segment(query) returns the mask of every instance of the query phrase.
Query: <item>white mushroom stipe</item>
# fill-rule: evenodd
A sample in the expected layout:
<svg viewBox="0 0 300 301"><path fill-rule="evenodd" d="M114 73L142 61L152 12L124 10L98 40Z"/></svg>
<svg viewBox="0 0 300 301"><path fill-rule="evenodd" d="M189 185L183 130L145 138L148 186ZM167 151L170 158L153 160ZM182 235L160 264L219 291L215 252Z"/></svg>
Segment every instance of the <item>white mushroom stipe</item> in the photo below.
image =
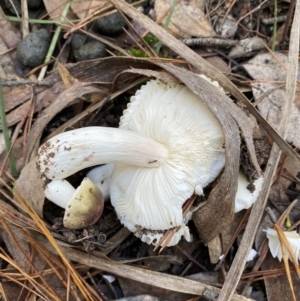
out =
<svg viewBox="0 0 300 301"><path fill-rule="evenodd" d="M54 180L56 181L52 181L46 185L46 187L44 191L45 195L46 198L60 207L64 209L66 209L68 203L72 198L76 190L75 189L68 181L64 180Z"/></svg>
<svg viewBox="0 0 300 301"><path fill-rule="evenodd" d="M39 150L37 163L41 173L49 179L63 179L87 167L108 163L126 163L135 166L156 168L165 163L169 155L169 151L166 145L161 144L153 139L135 132L126 130L104 127L86 127L61 133L49 140L41 146Z"/></svg>
<svg viewBox="0 0 300 301"><path fill-rule="evenodd" d="M94 168L87 173L86 177L90 179L101 191L105 200L108 200L110 196L109 190L111 179L112 172L114 167L114 164L106 164Z"/></svg>
<svg viewBox="0 0 300 301"><path fill-rule="evenodd" d="M101 192L95 184L89 178L84 178L80 186L76 190L67 180L54 180L47 184L45 191L45 196L57 205L65 209L63 223L66 228L77 229L85 228L95 223L100 217L102 213L104 205L104 200Z"/></svg>
<svg viewBox="0 0 300 301"><path fill-rule="evenodd" d="M151 235L176 227L181 227L175 236L173 244L177 243L182 235L188 238L188 228L183 218L182 207L186 200L194 194L203 194L203 189L217 177L225 165L224 136L223 131L217 119L198 96L192 93L186 86L172 83L167 84L156 80L150 80L132 98L121 119L120 128L116 129L99 127L85 128L63 133L52 138L40 148L38 166L43 176L52 179L62 179L86 167L96 165L108 163L114 163L110 187L110 193L111 201L122 224L144 240L154 242ZM137 233L143 228L143 236Z"/></svg>
<svg viewBox="0 0 300 301"><path fill-rule="evenodd" d="M240 172L238 178L238 186L236 195L235 200L235 213L236 213L244 209L246 209L250 208L257 199L262 187L263 183L263 176L260 177L253 182L253 184L255 187L254 191L252 192L247 188L250 183L242 172Z"/></svg>

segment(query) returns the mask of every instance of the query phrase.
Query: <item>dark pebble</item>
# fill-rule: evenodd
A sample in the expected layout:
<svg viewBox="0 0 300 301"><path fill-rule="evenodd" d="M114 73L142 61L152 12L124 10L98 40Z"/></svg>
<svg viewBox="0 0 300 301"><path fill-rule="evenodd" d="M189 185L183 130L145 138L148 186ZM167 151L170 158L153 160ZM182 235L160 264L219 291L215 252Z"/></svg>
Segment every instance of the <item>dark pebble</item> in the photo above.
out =
<svg viewBox="0 0 300 301"><path fill-rule="evenodd" d="M50 39L50 35L48 31L44 29L41 29L37 31L29 34L18 44L17 50L17 57L20 62L24 65L33 68L43 63L49 47Z"/></svg>
<svg viewBox="0 0 300 301"><path fill-rule="evenodd" d="M84 44L87 40L88 37L86 35L79 33L74 33L71 41L72 48L73 50L77 50L84 45Z"/></svg>
<svg viewBox="0 0 300 301"><path fill-rule="evenodd" d="M122 32L122 27L126 27L126 23L124 19L120 13L116 12L116 13L100 18L96 21L96 25L100 33L104 35L111 36L115 35L121 32Z"/></svg>
<svg viewBox="0 0 300 301"><path fill-rule="evenodd" d="M78 49L76 50L74 50L74 54L77 61L79 61L90 60L107 56L106 47L106 45L98 41L93 41L85 44Z"/></svg>

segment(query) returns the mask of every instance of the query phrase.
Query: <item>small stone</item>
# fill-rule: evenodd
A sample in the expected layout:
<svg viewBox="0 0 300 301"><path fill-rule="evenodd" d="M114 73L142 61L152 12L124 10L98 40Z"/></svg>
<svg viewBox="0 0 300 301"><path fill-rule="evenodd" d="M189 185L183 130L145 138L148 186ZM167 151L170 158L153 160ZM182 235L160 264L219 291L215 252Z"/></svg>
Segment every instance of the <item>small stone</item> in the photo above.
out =
<svg viewBox="0 0 300 301"><path fill-rule="evenodd" d="M115 35L121 32L123 27L126 27L126 23L123 17L120 13L117 12L107 16L101 18L97 20L96 21L96 25L100 33L104 35L111 36Z"/></svg>
<svg viewBox="0 0 300 301"><path fill-rule="evenodd" d="M77 50L82 46L83 46L86 41L89 42L87 39L89 38L85 35L80 33L74 33L72 38L71 43L73 50Z"/></svg>
<svg viewBox="0 0 300 301"><path fill-rule="evenodd" d="M33 68L43 63L49 47L50 39L50 35L48 31L44 29L41 29L37 31L29 34L18 44L17 50L17 57L20 62L24 65Z"/></svg>
<svg viewBox="0 0 300 301"><path fill-rule="evenodd" d="M106 47L106 45L98 41L94 41L87 43L82 46L77 50L74 50L74 54L77 61L91 60L107 56Z"/></svg>

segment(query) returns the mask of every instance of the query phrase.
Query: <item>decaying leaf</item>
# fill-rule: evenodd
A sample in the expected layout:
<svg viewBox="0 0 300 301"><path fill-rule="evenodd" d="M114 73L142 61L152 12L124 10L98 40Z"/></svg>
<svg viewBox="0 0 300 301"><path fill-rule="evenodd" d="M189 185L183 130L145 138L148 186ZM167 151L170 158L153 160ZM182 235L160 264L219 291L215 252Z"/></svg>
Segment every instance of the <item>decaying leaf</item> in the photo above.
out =
<svg viewBox="0 0 300 301"><path fill-rule="evenodd" d="M191 1L187 2L183 1L179 1L176 6L169 25L167 29L169 31L174 35L180 38L188 38L192 36L197 37L206 37L215 35L215 33L202 10L199 4L199 1ZM166 19L166 15L163 19L162 18L170 8L173 2L172 0L156 0L154 8L157 16L157 20L162 20L161 23L164 24Z"/></svg>
<svg viewBox="0 0 300 301"><path fill-rule="evenodd" d="M284 105L285 93L285 88L286 70L288 63L288 58L286 55L279 53L269 54L271 53L262 53L264 54L259 54L245 64L244 67L246 70L255 81L252 85L252 89L254 97L257 102L257 106L262 115L266 118L273 127L277 129L282 116L282 109ZM287 141L297 147L300 148L300 111L296 101L293 105L290 122L287 132Z"/></svg>

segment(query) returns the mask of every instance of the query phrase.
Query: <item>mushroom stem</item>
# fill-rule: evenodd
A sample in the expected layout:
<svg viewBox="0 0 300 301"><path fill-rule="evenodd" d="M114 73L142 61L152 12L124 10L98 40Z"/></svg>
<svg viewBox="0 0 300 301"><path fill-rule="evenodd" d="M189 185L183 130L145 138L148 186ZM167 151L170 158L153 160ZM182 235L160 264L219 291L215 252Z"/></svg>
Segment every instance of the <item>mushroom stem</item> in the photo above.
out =
<svg viewBox="0 0 300 301"><path fill-rule="evenodd" d="M40 172L50 179L63 179L85 168L96 165L108 163L122 163L142 167L158 167L165 163L169 153L168 147L160 143L153 139L133 131L115 128L99 127L88 127L74 130L62 133L54 137L41 146L39 150L39 156L38 165Z"/></svg>
<svg viewBox="0 0 300 301"><path fill-rule="evenodd" d="M111 178L114 166L114 164L105 164L107 165L102 165L94 168L87 173L86 177L90 179L99 189L102 193L105 201L109 199L110 195L109 189L111 182Z"/></svg>
<svg viewBox="0 0 300 301"><path fill-rule="evenodd" d="M64 209L66 209L68 203L73 196L75 192L75 189L68 181L64 180L54 180L47 184L47 185L44 192L47 199Z"/></svg>

